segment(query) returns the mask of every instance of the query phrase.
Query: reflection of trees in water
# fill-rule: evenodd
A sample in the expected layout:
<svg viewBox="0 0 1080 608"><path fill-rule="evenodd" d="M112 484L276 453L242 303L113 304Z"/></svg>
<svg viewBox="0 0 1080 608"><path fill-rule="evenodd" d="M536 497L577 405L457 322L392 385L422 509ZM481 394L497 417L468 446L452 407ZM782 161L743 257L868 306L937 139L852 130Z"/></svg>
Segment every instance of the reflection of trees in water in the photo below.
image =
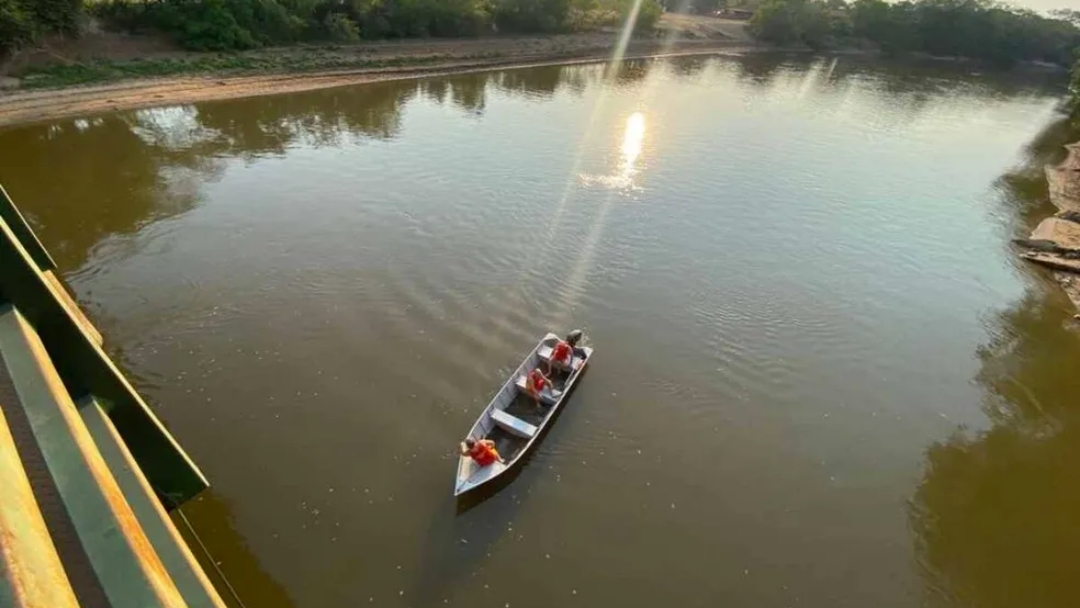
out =
<svg viewBox="0 0 1080 608"><path fill-rule="evenodd" d="M486 103L486 89L490 75L485 73L455 75L447 79L450 85L450 98L455 106L465 112L479 115L483 113Z"/></svg>
<svg viewBox="0 0 1080 608"><path fill-rule="evenodd" d="M919 559L933 604L987 608L1024 606L1057 607L1075 606L1080 595L1080 491L1075 470L1080 457L1080 376L1075 369L1080 357L1080 339L1070 326L1071 307L1066 297L1036 269L1028 269L1038 275L1022 301L995 316L988 325L993 337L976 352L981 366L974 380L984 390L984 410L991 422L990 429L980 433L959 433L928 448L924 476L912 499L910 515ZM1079 132L1062 120L1050 124L1025 149L1025 163L999 179L1004 202L1015 216L1015 231L1027 230L1050 211L1041 167L1061 157L1060 145L1078 138Z"/></svg>
<svg viewBox="0 0 1080 608"><path fill-rule="evenodd" d="M781 67L793 67L800 64L793 63L787 56L776 54L762 53L760 54L752 54L732 60L736 76L741 83L755 85L769 85ZM800 69L805 68L806 62L804 62Z"/></svg>
<svg viewBox="0 0 1080 608"><path fill-rule="evenodd" d="M195 204L197 188L191 178L193 172L205 175L214 171L214 162L194 147L163 142L158 122L163 112L109 114L89 120L69 120L49 125L34 125L7 133L0 149L0 165L10 168L3 176L6 188L36 229L63 271L81 267L93 246L111 235L133 233L148 222L183 212ZM174 109L167 122L183 123L191 120L190 113Z"/></svg>
<svg viewBox="0 0 1080 608"><path fill-rule="evenodd" d="M501 91L513 94L520 94L524 96L549 97L553 95L570 75L577 70L563 66L545 66L537 68L509 70L490 74L493 84Z"/></svg>
<svg viewBox="0 0 1080 608"><path fill-rule="evenodd" d="M194 539L181 518L176 515L172 517L213 583L228 605L233 605L233 600L228 589L219 578L218 567L244 604L249 607L282 608L291 608L294 604L285 591L272 577L262 570L257 559L232 525L232 518L227 505L208 490L182 507L182 512L198 535L198 542ZM204 543L208 553L219 566L209 562L206 555L201 551L199 542Z"/></svg>
<svg viewBox="0 0 1080 608"><path fill-rule="evenodd" d="M643 80L648 74L652 65L654 64L654 60L628 60L616 65L613 71L612 77L615 82L619 84L633 84Z"/></svg>
<svg viewBox="0 0 1080 608"><path fill-rule="evenodd" d="M1013 220L1012 232L1018 236L1025 236L1043 218L1057 211L1050 203L1044 167L1061 162L1065 155L1064 145L1080 139L1080 127L1063 117L1048 124L1023 150L1023 162L1000 177L996 184Z"/></svg>
<svg viewBox="0 0 1080 608"><path fill-rule="evenodd" d="M713 60L707 57L685 57L681 58L673 58L668 62L672 70L677 76L686 77L694 77L700 74Z"/></svg>
<svg viewBox="0 0 1080 608"><path fill-rule="evenodd" d="M993 424L989 430L975 435L959 433L927 450L925 471L911 504L911 520L920 564L934 604L985 608L1031 606L1050 608L1075 606L1080 593L1080 516L1080 491L1075 470L1080 457L1080 378L1074 363L1080 359L1080 342L1074 332L1066 331L1068 302L1058 291L1035 286L1020 303L993 319L994 338L977 352L982 366L975 380L985 392L985 409Z"/></svg>
<svg viewBox="0 0 1080 608"><path fill-rule="evenodd" d="M347 137L389 139L399 134L403 107L418 95L438 103L450 103L464 111L477 114L484 112L489 83L500 91L541 96L554 95L566 76L572 90L584 89L582 68L545 67L537 69L471 74L419 81L400 81L223 102L210 102L188 107L138 111L26 127L5 133L0 160L9 170L2 176L6 188L28 217L62 269L69 272L83 265L94 247L109 236L134 233L147 223L191 209L197 201L199 185L222 169L218 157L281 154L298 143L320 146L338 145ZM600 66L588 66L598 75L602 73Z"/></svg>
<svg viewBox="0 0 1080 608"><path fill-rule="evenodd" d="M469 74L425 80L389 82L243 100L204 103L181 109L151 110L27 127L7 132L1 156L12 170L2 176L13 197L29 216L64 270L82 266L90 250L109 235L132 233L147 223L193 207L200 183L223 167L218 157L281 154L294 145L334 146L349 138L394 138L401 130L402 110L414 97L451 105L476 115L486 111L489 91L546 99L559 91L582 92L611 76L618 84L639 83L658 61L634 60L621 63L613 72L604 64L558 66ZM969 74L952 66L919 66L899 68L843 57L837 63L799 56L760 54L724 60L718 65L742 84L757 88L788 87L841 90L845 86L868 86L879 94L882 103L908 105L914 115L929 100L964 94L976 97L995 87L1002 94L1045 94L1047 76ZM718 60L711 58L682 58L669 61L676 77L691 77ZM1041 180L1017 175L1008 182L1018 188L1041 188Z"/></svg>
<svg viewBox="0 0 1080 608"><path fill-rule="evenodd" d="M771 89L781 84L787 85L799 81L817 90L842 91L851 87L874 92L884 103L907 109L914 117L928 104L940 101L957 104L956 98L969 99L973 107L992 99L1010 99L1022 96L1046 97L1061 95L1065 83L1061 74L1048 71L1024 70L997 71L981 69L972 64L935 61L888 61L851 56L828 58L800 55L762 53L731 59L735 76L742 84L764 89Z"/></svg>
<svg viewBox="0 0 1080 608"><path fill-rule="evenodd" d="M302 140L316 145L336 145L344 134L384 139L393 137L399 132L401 109L418 91L415 82L396 81L377 83L361 87L329 89L292 94L253 98L244 100L207 103L198 105L198 122L204 127L218 134L217 143L221 153L249 156L283 153L290 145Z"/></svg>

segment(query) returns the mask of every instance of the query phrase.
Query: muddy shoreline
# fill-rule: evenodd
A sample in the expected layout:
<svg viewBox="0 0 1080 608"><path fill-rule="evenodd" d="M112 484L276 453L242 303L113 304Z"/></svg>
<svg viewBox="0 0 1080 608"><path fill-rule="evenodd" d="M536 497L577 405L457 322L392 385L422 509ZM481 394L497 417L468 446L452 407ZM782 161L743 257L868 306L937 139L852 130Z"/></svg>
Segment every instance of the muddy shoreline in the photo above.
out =
<svg viewBox="0 0 1080 608"><path fill-rule="evenodd" d="M0 95L0 127L104 112L304 91L365 83L467 73L492 69L524 68L560 64L592 63L611 59L618 39L613 35L592 34L523 38L508 38L444 41L412 41L392 43L375 43L333 50L334 56L328 65L345 65L334 69L243 71L239 73L191 73L157 78L127 79L101 84L8 92ZM665 39L632 40L626 49L624 59L722 54L742 54L768 48L741 37L725 36L720 38L691 40ZM314 54L311 49L283 49L264 52L263 57L295 57L299 53Z"/></svg>

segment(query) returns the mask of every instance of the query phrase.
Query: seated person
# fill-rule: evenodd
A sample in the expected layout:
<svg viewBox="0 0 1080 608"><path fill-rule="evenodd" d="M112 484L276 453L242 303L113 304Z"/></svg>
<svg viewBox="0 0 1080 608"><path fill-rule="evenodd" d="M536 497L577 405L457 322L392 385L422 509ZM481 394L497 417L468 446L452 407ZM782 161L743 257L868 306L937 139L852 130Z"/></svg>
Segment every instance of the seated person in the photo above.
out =
<svg viewBox="0 0 1080 608"><path fill-rule="evenodd" d="M565 340L561 340L557 342L552 351L552 355L548 362L548 374L550 375L556 365L562 369L573 370L572 364L574 356L576 352L576 346L582 335L581 330L574 330L567 335Z"/></svg>
<svg viewBox="0 0 1080 608"><path fill-rule="evenodd" d="M464 442L460 444L460 451L461 455L469 456L481 467L485 467L495 462L505 463L504 459L500 456L493 441L485 439L477 441L471 438L467 438Z"/></svg>
<svg viewBox="0 0 1080 608"><path fill-rule="evenodd" d="M546 375L538 368L534 368L526 377L526 390L534 399L538 406L543 405L541 397L553 400L558 396L553 387L550 377Z"/></svg>

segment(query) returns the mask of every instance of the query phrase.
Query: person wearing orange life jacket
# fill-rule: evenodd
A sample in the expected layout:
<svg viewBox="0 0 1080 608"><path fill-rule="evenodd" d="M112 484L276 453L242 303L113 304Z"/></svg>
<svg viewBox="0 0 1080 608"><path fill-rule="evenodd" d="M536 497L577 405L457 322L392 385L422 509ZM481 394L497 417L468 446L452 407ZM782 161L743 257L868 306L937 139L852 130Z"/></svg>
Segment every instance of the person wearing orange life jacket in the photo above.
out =
<svg viewBox="0 0 1080 608"><path fill-rule="evenodd" d="M469 456L481 467L486 467L495 462L506 463L500 455L496 449L493 441L484 439L478 441L468 437L460 446L460 453L464 456Z"/></svg>
<svg viewBox="0 0 1080 608"><path fill-rule="evenodd" d="M526 380L526 391L536 402L537 406L542 406L541 396L552 398L556 397L550 377L545 374L538 368L535 368L528 373Z"/></svg>
<svg viewBox="0 0 1080 608"><path fill-rule="evenodd" d="M581 338L583 334L580 330L574 330L567 335L565 339L557 342L552 351L551 357L548 361L548 374L550 375L556 365L563 369L570 370L574 369L572 365L577 343Z"/></svg>

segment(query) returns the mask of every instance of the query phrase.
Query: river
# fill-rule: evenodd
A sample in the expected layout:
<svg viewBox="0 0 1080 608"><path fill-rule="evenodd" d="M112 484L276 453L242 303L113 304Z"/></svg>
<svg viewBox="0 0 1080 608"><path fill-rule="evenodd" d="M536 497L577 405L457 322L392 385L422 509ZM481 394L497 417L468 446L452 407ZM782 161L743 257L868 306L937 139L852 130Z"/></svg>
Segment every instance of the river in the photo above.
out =
<svg viewBox="0 0 1080 608"><path fill-rule="evenodd" d="M1065 140L1054 112L1063 84L1053 76L981 73L958 65L890 65L848 58L753 57L633 62L612 74L599 65L533 68L117 113L0 131L0 176L106 337L108 347L214 485L183 511L246 607L442 606L1066 607L1080 601L1080 491L1074 470L1080 459L1080 350L1067 302L1042 273L1015 260L1008 241L1048 211L1038 172ZM486 500L457 504L452 497L456 445L500 384L544 331L584 328L597 356L560 418L514 482Z"/></svg>

